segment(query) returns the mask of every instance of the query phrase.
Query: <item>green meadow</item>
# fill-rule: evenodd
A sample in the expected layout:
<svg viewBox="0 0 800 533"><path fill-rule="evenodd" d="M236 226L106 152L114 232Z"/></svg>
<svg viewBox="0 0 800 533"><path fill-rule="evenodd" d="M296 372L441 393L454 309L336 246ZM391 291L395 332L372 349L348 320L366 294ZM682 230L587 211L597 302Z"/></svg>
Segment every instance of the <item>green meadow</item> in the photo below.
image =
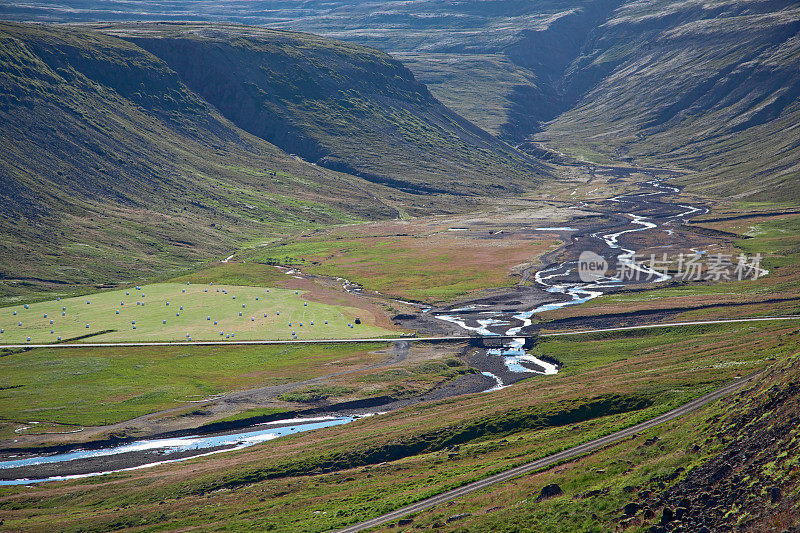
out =
<svg viewBox="0 0 800 533"><path fill-rule="evenodd" d="M85 342L96 342L260 340L322 339L387 336L397 333L368 324L371 318L365 310L332 305L306 300L303 292L287 289L208 284L160 283L138 287L104 292L81 297L64 298L0 309L0 344L30 343L34 344L63 342L79 338Z"/></svg>
<svg viewBox="0 0 800 533"><path fill-rule="evenodd" d="M554 376L536 376L495 393L456 397L364 419L345 426L295 435L220 456L73 482L4 488L4 518L11 529L40 530L55 520L63 530L108 530L128 527L149 530L203 528L215 520L230 529L248 531L328 531L375 516L489 475L560 451L661 414L715 388L719 384L763 367L794 368L795 329L782 323L755 328L727 325L682 328L678 331L619 332L543 341L537 351L564 360L564 371ZM729 427L731 410L749 409L749 403L724 401L578 460L461 498L451 505L440 506L414 516L414 524L427 528L463 511L473 514L476 525L463 521L464 531L513 531L517 512L537 531L609 531L619 520L621 507L634 498L627 485L655 491L663 476L690 467L720 448L720 430ZM539 502L535 497L551 479L562 487L566 495ZM23 420L48 420L30 407L16 418ZM32 350L45 364L57 349ZM643 442L655 435L662 439L647 447ZM299 361L309 353L293 352L292 360ZM238 347L242 358L255 347ZM26 405L22 396L6 406ZM23 388L8 389L7 395L22 394ZM23 365L25 354L11 356ZM609 401L614 409L596 409ZM589 503L595 518L584 510Z"/></svg>
<svg viewBox="0 0 800 533"><path fill-rule="evenodd" d="M22 423L33 420L41 423L95 425L119 422L159 410L190 405L194 402L232 391L283 384L289 380L303 380L380 360L386 356L373 352L386 346L377 343L335 344L316 343L299 345L176 346L136 347L82 347L66 349L38 348L13 353L3 358L3 372L0 378L0 435L5 424L16 429Z"/></svg>

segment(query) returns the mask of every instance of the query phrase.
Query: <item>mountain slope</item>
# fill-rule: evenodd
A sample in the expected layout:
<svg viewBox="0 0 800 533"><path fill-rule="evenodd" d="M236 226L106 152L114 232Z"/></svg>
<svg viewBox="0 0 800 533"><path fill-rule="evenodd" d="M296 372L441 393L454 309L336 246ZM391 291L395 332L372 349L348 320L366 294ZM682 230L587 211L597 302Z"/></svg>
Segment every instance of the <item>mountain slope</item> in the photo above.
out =
<svg viewBox="0 0 800 533"><path fill-rule="evenodd" d="M736 194L755 199L800 200L800 137L797 130L800 114L800 8L789 2L764 2L741 0L715 3L658 1L626 4L593 32L577 58L567 67L561 85L586 89L576 100L576 104L554 120L540 136L563 149L621 155L642 163L675 165L698 170L693 186L718 195Z"/></svg>
<svg viewBox="0 0 800 533"><path fill-rule="evenodd" d="M236 127L195 94L160 60L131 43L94 32L10 24L0 25L0 134L5 148L0 153L0 296L26 292L43 284L47 288L84 283L95 285L133 279L186 266L210 257L228 255L233 247L252 239L268 239L271 235L308 226L396 216L397 212L373 196L384 190L360 179L308 165Z"/></svg>
<svg viewBox="0 0 800 533"><path fill-rule="evenodd" d="M225 20L305 31L380 48L403 60L436 98L479 126L515 145L537 139L572 154L601 161L629 158L642 164L679 166L698 171L687 184L708 194L749 199L797 201L800 152L795 128L800 120L798 78L798 3L785 0L721 0L710 3L697 0L549 0L537 3L517 0L476 0L468 2L441 2L437 0L309 0L305 2L244 0L203 3L153 0L146 5L118 0L80 2L80 10L65 10L59 3L37 0L0 6L0 17L58 21L137 20ZM314 132L303 146L337 169L341 159L324 132ZM408 183L429 185L429 170L423 165L398 167ZM365 159L355 169L385 177L384 171ZM302 109L303 117L314 117L316 109ZM255 84L263 90L270 84L262 79ZM349 110L336 109L337 116L349 116Z"/></svg>
<svg viewBox="0 0 800 533"><path fill-rule="evenodd" d="M63 5L46 0L35 0L21 4L0 4L0 19L65 22L197 20L233 22L308 32L340 40L359 43L389 52L410 67L418 79L429 86L433 95L461 115L492 133L499 133L513 104L510 99L518 88L547 90L531 71L508 60L503 51L520 41L523 32L548 28L552 22L573 13L585 5L592 5L593 0L551 0L536 2L513 0L478 0L467 2L443 2L438 0L309 0L299 3L292 0L221 0L215 3L153 0L145 5L121 0L81 1L77 10L64 9Z"/></svg>
<svg viewBox="0 0 800 533"><path fill-rule="evenodd" d="M0 297L79 283L100 286L180 269L212 257L225 256L244 243L267 240L311 226L399 216L402 212L450 211L478 196L515 193L531 189L545 173L543 167L444 107L402 65L382 52L308 35L235 26L184 24L141 24L55 27L0 23L0 133L6 149L0 155Z"/></svg>
<svg viewBox="0 0 800 533"><path fill-rule="evenodd" d="M518 192L535 184L544 169L446 108L415 80L410 71L384 53L315 36L237 26L127 24L102 30L129 40L164 60L191 89L208 101L237 126L286 150L327 168L343 171L411 192L432 193L484 194L485 189Z"/></svg>

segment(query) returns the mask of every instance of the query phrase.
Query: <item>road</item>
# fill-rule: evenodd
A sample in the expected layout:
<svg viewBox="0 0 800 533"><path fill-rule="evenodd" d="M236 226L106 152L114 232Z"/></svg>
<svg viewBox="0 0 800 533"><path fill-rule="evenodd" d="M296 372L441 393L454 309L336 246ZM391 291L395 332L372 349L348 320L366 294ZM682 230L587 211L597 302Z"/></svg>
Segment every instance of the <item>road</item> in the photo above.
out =
<svg viewBox="0 0 800 533"><path fill-rule="evenodd" d="M208 341L144 342L73 343L35 344L12 344L0 345L0 349L39 348L75 348L98 347L136 347L159 346L191 346L228 345L269 345L334 343L395 342L400 340L410 342L463 342L475 338L472 336L441 336L437 337L410 337L376 338L333 339L317 340L260 340ZM698 325L705 325L769 321L800 320L800 316L796 315L774 317L760 317L699 321L666 323L575 331L539 333L537 337L554 337L623 331L672 327L680 327ZM519 335L516 337L524 337L527 335Z"/></svg>
<svg viewBox="0 0 800 533"><path fill-rule="evenodd" d="M777 317L757 317L700 321L678 322L671 323L655 324L609 328L563 332L543 333L539 334L540 337L551 337L575 335L608 332L632 330L649 329L664 327L677 327L699 325L728 324L731 323L790 320L799 320L800 316L796 315L788 315Z"/></svg>
<svg viewBox="0 0 800 533"><path fill-rule="evenodd" d="M556 464L571 459L581 456L669 421L677 419L735 391L757 376L756 373L736 380L712 392L673 410L645 422L555 454L522 465L506 471L440 494L370 520L341 529L337 533L356 533L391 522L410 514L419 512L468 494Z"/></svg>

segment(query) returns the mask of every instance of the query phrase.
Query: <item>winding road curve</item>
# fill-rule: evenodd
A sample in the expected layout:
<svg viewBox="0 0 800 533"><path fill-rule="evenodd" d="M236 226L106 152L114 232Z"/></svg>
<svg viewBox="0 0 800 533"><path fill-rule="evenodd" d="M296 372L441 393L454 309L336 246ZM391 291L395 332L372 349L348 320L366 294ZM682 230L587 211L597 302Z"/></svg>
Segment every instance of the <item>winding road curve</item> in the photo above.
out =
<svg viewBox="0 0 800 533"><path fill-rule="evenodd" d="M556 464L571 459L587 454L608 445L633 436L638 433L683 416L694 411L735 391L756 377L756 373L736 380L718 389L695 400L657 417L631 427L554 454L519 466L429 498L378 517L341 529L337 533L354 533L364 531L382 525L410 514L419 512L468 494Z"/></svg>

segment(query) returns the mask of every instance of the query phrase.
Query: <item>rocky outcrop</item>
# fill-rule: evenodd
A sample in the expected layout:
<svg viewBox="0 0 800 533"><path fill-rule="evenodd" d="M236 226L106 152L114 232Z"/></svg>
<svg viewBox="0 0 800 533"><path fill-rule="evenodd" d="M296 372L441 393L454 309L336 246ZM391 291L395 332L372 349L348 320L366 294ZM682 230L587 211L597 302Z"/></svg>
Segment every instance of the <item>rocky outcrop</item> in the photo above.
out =
<svg viewBox="0 0 800 533"><path fill-rule="evenodd" d="M706 444L723 443L721 451L687 473L675 484L660 493L642 493L640 501L625 506L624 513L628 516L637 516L654 531L792 531L791 526L796 525L798 499L797 490L797 476L800 471L795 461L798 444L798 428L800 424L800 376L797 370L782 366L774 369L761 380L761 386L739 397L731 418L716 435L707 436ZM703 448L694 444L693 452ZM675 472L675 478L681 476L682 472ZM649 515L640 511L650 511Z"/></svg>

